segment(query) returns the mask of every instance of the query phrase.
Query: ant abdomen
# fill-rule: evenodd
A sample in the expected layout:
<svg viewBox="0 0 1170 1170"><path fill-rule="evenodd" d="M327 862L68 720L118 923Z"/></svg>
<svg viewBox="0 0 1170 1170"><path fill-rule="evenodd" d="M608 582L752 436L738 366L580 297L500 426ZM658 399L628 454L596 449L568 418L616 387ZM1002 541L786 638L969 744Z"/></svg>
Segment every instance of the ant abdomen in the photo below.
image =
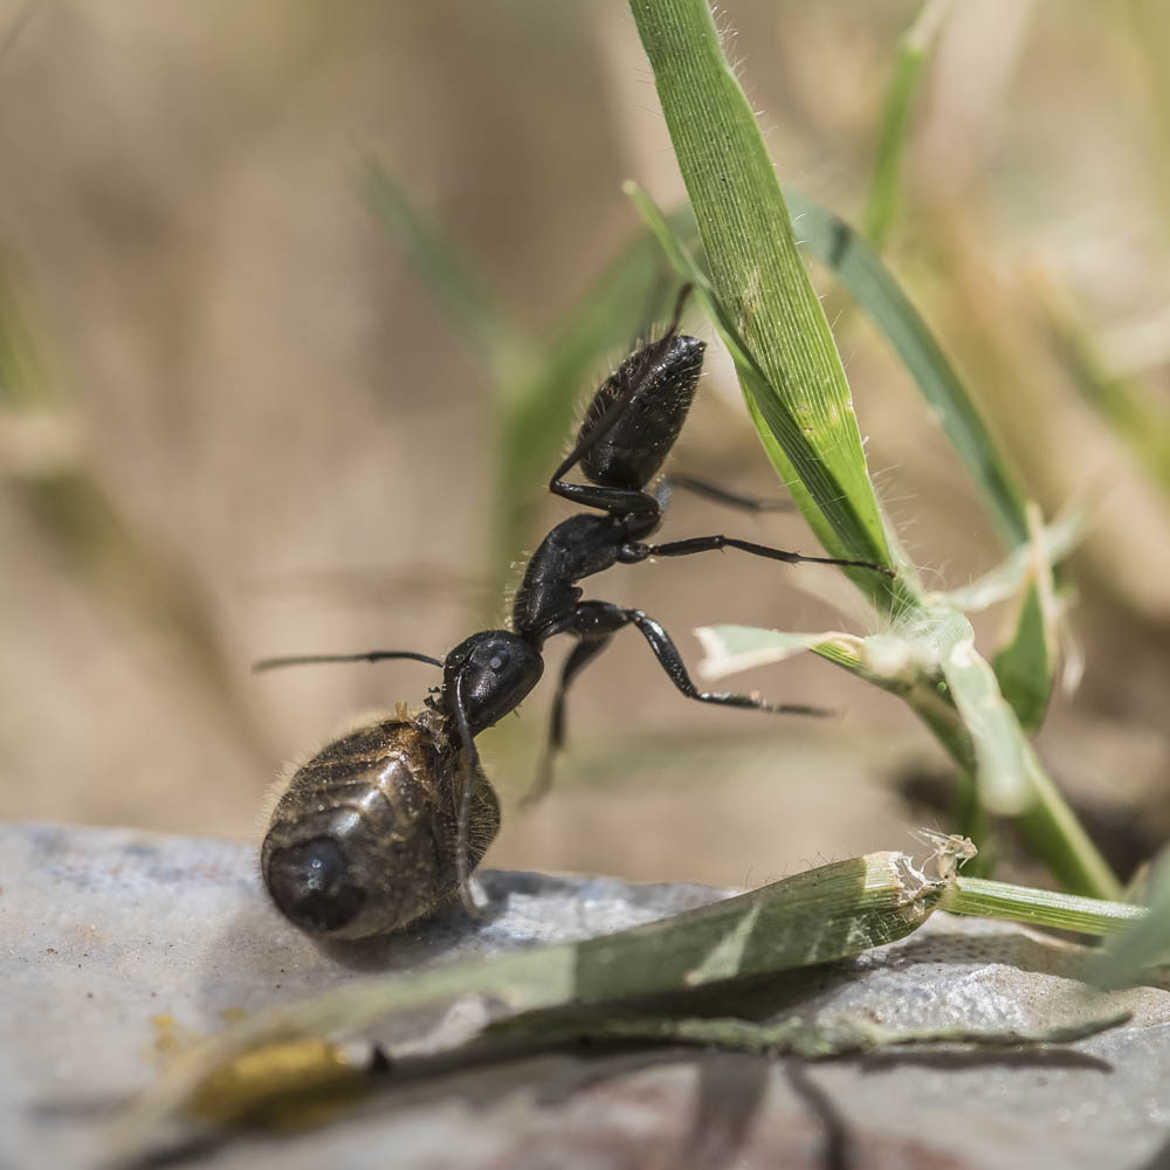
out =
<svg viewBox="0 0 1170 1170"><path fill-rule="evenodd" d="M261 852L262 876L273 899L286 918L308 933L334 938L355 939L400 929L449 901L459 891L458 814L451 786L437 780L452 773L451 749L439 729L432 729L425 714L414 720L391 718L363 727L333 742L297 770L276 806ZM499 801L485 776L475 776L466 846L471 868L478 863L499 829Z"/></svg>
<svg viewBox="0 0 1170 1170"><path fill-rule="evenodd" d="M654 478L682 430L695 393L704 358L706 343L692 336L674 335L662 353L661 343L652 343L628 357L598 390L587 409L581 432L585 436L602 423L612 404L625 397L625 404L620 415L580 459L582 469L591 482L617 488L642 489Z"/></svg>

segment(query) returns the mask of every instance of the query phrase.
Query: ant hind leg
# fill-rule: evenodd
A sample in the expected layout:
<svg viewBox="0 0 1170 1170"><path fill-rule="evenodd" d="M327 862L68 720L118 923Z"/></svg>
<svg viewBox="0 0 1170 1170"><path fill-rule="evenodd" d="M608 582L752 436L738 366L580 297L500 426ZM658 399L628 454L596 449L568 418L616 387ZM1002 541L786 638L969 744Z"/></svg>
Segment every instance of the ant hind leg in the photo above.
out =
<svg viewBox="0 0 1170 1170"><path fill-rule="evenodd" d="M682 489L702 498L750 513L793 512L796 504L790 499L779 499L755 497L733 492L705 479L688 475L668 474L663 482L667 490Z"/></svg>

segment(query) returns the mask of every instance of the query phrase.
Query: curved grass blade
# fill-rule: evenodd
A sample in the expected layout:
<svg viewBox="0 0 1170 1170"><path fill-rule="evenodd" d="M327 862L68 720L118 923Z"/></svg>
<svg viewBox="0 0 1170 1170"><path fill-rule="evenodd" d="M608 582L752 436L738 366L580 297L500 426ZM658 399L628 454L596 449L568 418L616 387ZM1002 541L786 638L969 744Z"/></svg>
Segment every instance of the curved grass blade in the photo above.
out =
<svg viewBox="0 0 1170 1170"><path fill-rule="evenodd" d="M1117 987L1139 980L1149 967L1165 965L1170 961L1170 854L1163 852L1153 867L1148 883L1148 909L1143 916L1144 920L1136 923L1114 940L1091 963L1085 976L1092 982L1102 987Z"/></svg>
<svg viewBox="0 0 1170 1170"><path fill-rule="evenodd" d="M909 125L911 106L916 93L922 67L950 7L950 0L926 0L913 23L900 39L894 70L885 98L874 171L864 218L866 234L875 250L880 252L898 213L901 196L902 156Z"/></svg>
<svg viewBox="0 0 1170 1170"><path fill-rule="evenodd" d="M825 317L797 251L784 199L748 102L722 52L712 16L704 0L631 0L631 9L655 76L656 86L706 254L721 331L733 331L750 363L736 362L742 387L775 442L765 444L785 481L795 472L794 499L826 549L834 555L893 566L894 559L869 477L848 385ZM854 573L851 577L884 611L913 602L914 586L903 581L900 587Z"/></svg>
<svg viewBox="0 0 1170 1170"><path fill-rule="evenodd" d="M497 587L509 579L511 558L532 540L536 515L544 498L532 488L547 478L549 468L557 463L565 435L569 433L581 390L605 368L615 352L624 353L652 324L661 301L668 300L677 284L651 234L641 229L616 256L572 309L547 344L541 346L525 375L499 388L496 398L499 441L493 545L499 552L496 562Z"/></svg>
<svg viewBox="0 0 1170 1170"><path fill-rule="evenodd" d="M1080 394L1127 445L1163 493L1170 493L1170 412L1162 408L1148 387L1135 377L1113 374L1090 333L1079 319L1073 307L1053 289L1037 282L1039 305L1054 349Z"/></svg>
<svg viewBox="0 0 1170 1170"><path fill-rule="evenodd" d="M528 343L497 308L497 300L478 274L466 264L448 233L425 214L384 166L372 160L363 174L362 189L367 203L392 239L403 249L411 268L432 293L443 311L474 354L487 360L494 380L507 382L527 356Z"/></svg>

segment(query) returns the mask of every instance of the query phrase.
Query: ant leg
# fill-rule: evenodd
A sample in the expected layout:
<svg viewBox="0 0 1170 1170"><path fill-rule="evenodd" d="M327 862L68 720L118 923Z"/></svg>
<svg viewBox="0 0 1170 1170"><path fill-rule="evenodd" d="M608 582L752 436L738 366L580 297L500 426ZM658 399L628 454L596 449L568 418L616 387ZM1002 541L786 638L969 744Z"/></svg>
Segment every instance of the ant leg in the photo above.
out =
<svg viewBox="0 0 1170 1170"><path fill-rule="evenodd" d="M640 610L627 609L605 602L587 601L579 603L576 610L577 623L587 629L615 631L625 625L633 624L644 637L667 675L678 690L687 697L702 702L734 707L759 710L771 713L828 716L834 712L816 706L793 704L772 704L754 696L722 692L703 692L698 690L688 673L677 648L668 634L659 623Z"/></svg>
<svg viewBox="0 0 1170 1170"><path fill-rule="evenodd" d="M689 555L700 552L733 548L745 551L751 554L792 564L801 563L811 563L870 569L892 578L896 575L893 570L871 562L857 560L805 555L730 537L719 534L692 538L656 545L632 543L623 547L618 559L623 563L637 563L650 557L660 556L665 557Z"/></svg>
<svg viewBox="0 0 1170 1170"><path fill-rule="evenodd" d="M544 797L552 786L554 759L564 744L565 707L566 693L570 684L583 668L609 645L612 635L605 635L601 637L579 639L566 660L553 702L548 739L543 752L535 780L520 802L522 808L530 806Z"/></svg>
<svg viewBox="0 0 1170 1170"><path fill-rule="evenodd" d="M748 512L791 512L796 508L790 499L768 499L744 495L730 491L701 478L685 475L668 475L664 482L667 490L679 488L706 499Z"/></svg>
<svg viewBox="0 0 1170 1170"><path fill-rule="evenodd" d="M564 483L554 480L548 485L551 492L581 506L596 508L615 516L645 516L657 518L660 513L659 501L651 495L640 490L598 486L591 484Z"/></svg>

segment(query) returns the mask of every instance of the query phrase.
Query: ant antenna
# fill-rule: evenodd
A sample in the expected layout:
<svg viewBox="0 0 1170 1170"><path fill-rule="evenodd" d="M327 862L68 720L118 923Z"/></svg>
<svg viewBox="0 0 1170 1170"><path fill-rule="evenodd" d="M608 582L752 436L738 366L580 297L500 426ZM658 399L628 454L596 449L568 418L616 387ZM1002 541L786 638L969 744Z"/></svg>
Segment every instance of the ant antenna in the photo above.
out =
<svg viewBox="0 0 1170 1170"><path fill-rule="evenodd" d="M254 662L252 669L256 673L289 666L311 664L353 662L374 662L389 659L408 659L427 663L440 668L445 664L440 660L418 652L404 651L380 650L346 655L308 655L268 658Z"/></svg>

